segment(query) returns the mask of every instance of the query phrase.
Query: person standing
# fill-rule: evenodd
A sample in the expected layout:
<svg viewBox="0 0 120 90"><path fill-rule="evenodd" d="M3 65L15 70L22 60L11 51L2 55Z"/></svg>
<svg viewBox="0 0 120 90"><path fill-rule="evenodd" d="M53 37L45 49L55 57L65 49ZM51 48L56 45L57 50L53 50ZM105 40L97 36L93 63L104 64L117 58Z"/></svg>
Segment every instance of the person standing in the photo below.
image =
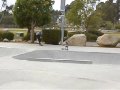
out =
<svg viewBox="0 0 120 90"><path fill-rule="evenodd" d="M36 32L36 37L39 43L39 45L43 46L41 42L42 40L42 32Z"/></svg>

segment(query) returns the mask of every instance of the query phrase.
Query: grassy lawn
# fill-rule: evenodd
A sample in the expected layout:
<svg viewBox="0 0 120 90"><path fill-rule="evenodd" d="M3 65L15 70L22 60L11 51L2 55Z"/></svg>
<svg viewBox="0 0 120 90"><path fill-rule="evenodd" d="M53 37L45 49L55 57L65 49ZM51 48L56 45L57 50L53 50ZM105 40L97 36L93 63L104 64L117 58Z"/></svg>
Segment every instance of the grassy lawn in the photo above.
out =
<svg viewBox="0 0 120 90"><path fill-rule="evenodd" d="M25 30L21 29L11 30L13 29L9 30L11 32L15 34L18 33L24 33L25 36L27 33L27 28L26 30L24 29Z"/></svg>
<svg viewBox="0 0 120 90"><path fill-rule="evenodd" d="M3 31L7 30L15 34L18 33L24 33L25 36L27 33L27 29L15 28L0 28L0 30L4 30ZM40 29L35 29L35 31L40 31Z"/></svg>
<svg viewBox="0 0 120 90"><path fill-rule="evenodd" d="M24 33L25 36L27 33L27 29L14 28L0 28L0 30L7 31L9 31L15 34L18 33Z"/></svg>

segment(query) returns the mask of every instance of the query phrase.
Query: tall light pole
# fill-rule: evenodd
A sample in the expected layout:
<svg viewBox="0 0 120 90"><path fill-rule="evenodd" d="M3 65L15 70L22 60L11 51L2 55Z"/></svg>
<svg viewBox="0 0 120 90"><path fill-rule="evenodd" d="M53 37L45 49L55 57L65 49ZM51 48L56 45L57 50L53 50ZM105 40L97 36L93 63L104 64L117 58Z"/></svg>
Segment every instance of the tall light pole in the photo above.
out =
<svg viewBox="0 0 120 90"><path fill-rule="evenodd" d="M65 21L65 1L67 0L61 0L61 5L60 9L61 13L61 45L63 45L64 39L64 33Z"/></svg>

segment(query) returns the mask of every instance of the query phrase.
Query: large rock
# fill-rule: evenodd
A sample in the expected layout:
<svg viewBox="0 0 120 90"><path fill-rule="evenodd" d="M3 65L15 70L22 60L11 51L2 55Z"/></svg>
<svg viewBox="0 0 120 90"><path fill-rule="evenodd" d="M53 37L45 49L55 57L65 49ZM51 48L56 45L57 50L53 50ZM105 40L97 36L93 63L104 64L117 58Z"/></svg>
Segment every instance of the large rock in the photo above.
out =
<svg viewBox="0 0 120 90"><path fill-rule="evenodd" d="M4 41L2 42L8 42L10 41L6 38L2 40Z"/></svg>
<svg viewBox="0 0 120 90"><path fill-rule="evenodd" d="M86 42L87 40L85 35L83 34L76 34L74 35L67 40L66 41L69 46L86 46Z"/></svg>
<svg viewBox="0 0 120 90"><path fill-rule="evenodd" d="M116 47L119 42L119 38L109 34L105 34L103 35L99 37L98 37L97 41L96 41L99 46L106 47Z"/></svg>

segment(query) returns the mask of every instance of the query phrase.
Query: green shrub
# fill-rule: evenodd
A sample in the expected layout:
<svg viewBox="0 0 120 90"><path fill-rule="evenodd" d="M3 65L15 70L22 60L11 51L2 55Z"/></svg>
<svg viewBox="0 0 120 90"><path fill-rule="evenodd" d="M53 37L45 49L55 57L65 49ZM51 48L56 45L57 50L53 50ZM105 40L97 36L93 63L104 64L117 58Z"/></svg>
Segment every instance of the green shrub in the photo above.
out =
<svg viewBox="0 0 120 90"><path fill-rule="evenodd" d="M113 29L113 23L109 21L106 21L106 23L105 27L108 31L109 30Z"/></svg>
<svg viewBox="0 0 120 90"><path fill-rule="evenodd" d="M97 35L90 33L86 32L85 34L87 38L87 41L96 41L98 37Z"/></svg>
<svg viewBox="0 0 120 90"><path fill-rule="evenodd" d="M99 36L103 35L103 33L97 30L90 30L86 32L85 33L86 37L87 35L87 41L96 41Z"/></svg>
<svg viewBox="0 0 120 90"><path fill-rule="evenodd" d="M103 35L103 33L97 30L91 29L92 30L87 30L89 31L85 32L86 38L87 36L87 41L96 41L99 36ZM68 37L70 37L74 35L75 34L82 34L82 32L77 32L79 31L75 32L68 32Z"/></svg>
<svg viewBox="0 0 120 90"><path fill-rule="evenodd" d="M29 41L30 39L30 33L29 33L25 35L23 39L25 41ZM34 40L36 40L36 34L34 32Z"/></svg>
<svg viewBox="0 0 120 90"><path fill-rule="evenodd" d="M77 33L75 32L68 32L68 37L70 37L74 35L75 34Z"/></svg>
<svg viewBox="0 0 120 90"><path fill-rule="evenodd" d="M54 30L56 29L52 30L53 29L45 30L46 29L42 30L43 35L42 38L43 36L43 41L47 44L51 44L58 45L61 39L61 30ZM64 33L64 37L67 37L67 31L65 29Z"/></svg>
<svg viewBox="0 0 120 90"><path fill-rule="evenodd" d="M87 32L98 36L104 35L103 34L103 33L97 30L90 30Z"/></svg>
<svg viewBox="0 0 120 90"><path fill-rule="evenodd" d="M75 34L80 34L82 33L78 31L76 32L68 32L68 37L70 37L74 35Z"/></svg>
<svg viewBox="0 0 120 90"><path fill-rule="evenodd" d="M115 26L116 29L120 29L120 24L118 24L116 25Z"/></svg>
<svg viewBox="0 0 120 90"><path fill-rule="evenodd" d="M20 37L24 37L24 33L20 33Z"/></svg>
<svg viewBox="0 0 120 90"><path fill-rule="evenodd" d="M2 36L3 39L7 38L9 40L13 40L14 38L14 34L11 32L4 32Z"/></svg>
<svg viewBox="0 0 120 90"><path fill-rule="evenodd" d="M25 41L31 40L30 39L30 34L26 34L23 39Z"/></svg>
<svg viewBox="0 0 120 90"><path fill-rule="evenodd" d="M3 31L0 31L0 41L4 40L2 39L3 37Z"/></svg>

